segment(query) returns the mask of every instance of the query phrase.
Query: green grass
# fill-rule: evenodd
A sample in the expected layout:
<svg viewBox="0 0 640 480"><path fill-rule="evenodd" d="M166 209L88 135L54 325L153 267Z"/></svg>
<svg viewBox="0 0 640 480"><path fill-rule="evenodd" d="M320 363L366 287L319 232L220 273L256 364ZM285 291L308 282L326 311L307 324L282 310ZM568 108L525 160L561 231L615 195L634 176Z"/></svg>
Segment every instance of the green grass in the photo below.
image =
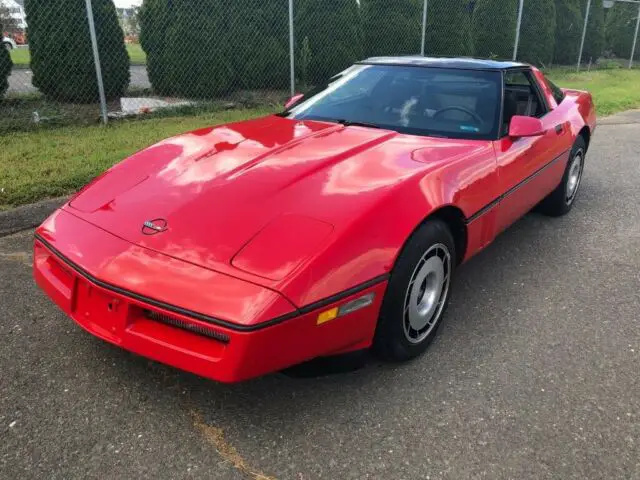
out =
<svg viewBox="0 0 640 480"><path fill-rule="evenodd" d="M28 67L30 63L30 52L28 48L14 48L10 53L13 64L18 67Z"/></svg>
<svg viewBox="0 0 640 480"><path fill-rule="evenodd" d="M563 71L551 71L545 73L556 83L562 87L589 90L593 96L598 116L605 116L622 111L636 108L640 108L640 70L636 69L630 70L621 68L578 73Z"/></svg>
<svg viewBox="0 0 640 480"><path fill-rule="evenodd" d="M73 192L102 171L138 150L168 136L200 127L249 118L269 113L276 107L263 106L258 108L202 112L196 115L188 115L195 112L165 113L172 116L114 122L106 128L96 125L37 129L30 131L0 135L0 210L50 197L59 196ZM640 70L612 69L575 74L566 70L551 70L546 73L561 86L592 91L599 115L604 116L620 111L640 107ZM87 106L92 108L92 122L97 118L95 106ZM77 114L77 107L67 114ZM7 107L14 100L8 100Z"/></svg>
<svg viewBox="0 0 640 480"><path fill-rule="evenodd" d="M28 48L16 48L11 51L11 57L15 67L21 68L25 68L29 66L30 62L30 52ZM126 46L130 59L131 65L146 65L146 55L139 44L127 44Z"/></svg>
<svg viewBox="0 0 640 480"><path fill-rule="evenodd" d="M10 134L0 138L0 211L46 198L59 196L71 193L114 164L139 150L164 138L200 127L245 119L267 114L271 111L264 107L257 109L235 110L211 113L199 116L175 118L155 118L143 120L117 122L108 126L68 127Z"/></svg>
<svg viewBox="0 0 640 480"><path fill-rule="evenodd" d="M146 54L143 50L140 44L127 44L126 46L130 59L130 63L133 65L146 65Z"/></svg>

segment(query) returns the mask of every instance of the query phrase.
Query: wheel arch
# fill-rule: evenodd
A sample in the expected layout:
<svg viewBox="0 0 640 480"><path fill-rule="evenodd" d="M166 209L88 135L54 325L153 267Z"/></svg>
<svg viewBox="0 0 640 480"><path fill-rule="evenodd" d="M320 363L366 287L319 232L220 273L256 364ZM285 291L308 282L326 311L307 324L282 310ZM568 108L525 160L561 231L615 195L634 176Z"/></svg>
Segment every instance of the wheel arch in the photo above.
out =
<svg viewBox="0 0 640 480"><path fill-rule="evenodd" d="M442 204L435 208L417 224L406 238L398 252L394 262L394 266L385 291L373 338L373 350L383 358L394 360L407 360L421 354L433 339L441 323L450 295L451 287L449 283L445 289L438 290L438 304L442 303L432 314L433 327L429 326L424 336L411 342L404 326L407 309L406 298L410 291L411 285L404 283L405 277L409 283L412 278L406 276L417 266L412 262L402 262L400 257L408 250L413 254L423 244L413 242L414 236L420 237L420 230L431 221L436 220L445 224L449 229L453 237L455 251L456 263L460 263L465 255L467 236L467 230L464 213L460 208L452 204ZM427 253L426 249L432 245L425 245L425 250L420 251L421 256ZM404 312L401 317L401 322L396 321L400 312ZM449 272L455 269L455 264L451 264ZM441 228L434 231L442 233Z"/></svg>
<svg viewBox="0 0 640 480"><path fill-rule="evenodd" d="M466 218L462 210L458 207L454 205L445 205L437 208L431 212L417 224L406 239L402 247L398 252L396 259L405 248L410 239L420 227L430 220L437 219L445 223L448 227L454 239L456 251L456 264L460 264L465 257L468 243L468 236Z"/></svg>
<svg viewBox="0 0 640 480"><path fill-rule="evenodd" d="M588 150L591 138L591 132L589 126L585 125L585 127L584 125L580 131L579 130L578 136L583 138L585 143L585 154Z"/></svg>

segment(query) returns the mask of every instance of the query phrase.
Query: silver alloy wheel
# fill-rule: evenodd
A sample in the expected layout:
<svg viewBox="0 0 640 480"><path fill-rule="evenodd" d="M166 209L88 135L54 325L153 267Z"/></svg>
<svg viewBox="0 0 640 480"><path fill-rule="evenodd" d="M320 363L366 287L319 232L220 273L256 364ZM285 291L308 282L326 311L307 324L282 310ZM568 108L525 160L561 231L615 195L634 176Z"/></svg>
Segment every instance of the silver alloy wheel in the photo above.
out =
<svg viewBox="0 0 640 480"><path fill-rule="evenodd" d="M426 251L417 264L413 272L405 295L403 317L403 329L408 342L415 344L422 342L431 332L436 325L443 310L449 287L451 275L451 256L447 247L441 243L432 246Z"/></svg>
<svg viewBox="0 0 640 480"><path fill-rule="evenodd" d="M568 206L573 202L577 193L581 180L584 164L584 155L582 149L579 149L576 153L571 161L567 178L565 201Z"/></svg>

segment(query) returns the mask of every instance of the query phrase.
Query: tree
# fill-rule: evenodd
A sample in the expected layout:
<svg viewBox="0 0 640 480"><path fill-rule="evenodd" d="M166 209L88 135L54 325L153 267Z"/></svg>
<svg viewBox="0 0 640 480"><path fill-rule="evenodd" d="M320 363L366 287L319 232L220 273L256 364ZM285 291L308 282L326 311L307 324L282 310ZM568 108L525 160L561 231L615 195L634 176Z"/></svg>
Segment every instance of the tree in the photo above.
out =
<svg viewBox="0 0 640 480"><path fill-rule="evenodd" d="M168 54L167 41L169 29L174 11L173 4L166 0L145 0L139 12L140 30L140 39L141 45L147 56L147 73L154 90L157 94L166 95L172 95L176 89L169 80L172 64Z"/></svg>
<svg viewBox="0 0 640 480"><path fill-rule="evenodd" d="M0 45L0 98L1 100L8 89L8 78L11 72L13 64L8 50L4 46ZM2 30L0 27L0 33Z"/></svg>
<svg viewBox="0 0 640 480"><path fill-rule="evenodd" d="M462 56L473 54L473 43L471 29L471 3L467 0L431 0L428 5L428 15L425 53L433 55Z"/></svg>
<svg viewBox="0 0 640 480"><path fill-rule="evenodd" d="M528 0L524 2L524 7L522 17L519 46L517 60L524 61L539 66L548 66L552 63L555 42L556 20L555 4L554 0Z"/></svg>
<svg viewBox="0 0 640 480"><path fill-rule="evenodd" d="M308 37L305 37L303 40L302 45L299 56L300 62L299 61L300 80L303 89L307 89L309 84L309 68L311 61L313 53L311 50Z"/></svg>
<svg viewBox="0 0 640 480"><path fill-rule="evenodd" d="M280 0L268 2L261 0L236 0L225 8L225 15L228 19L229 50L228 54L234 74L233 86L240 88L272 88L285 87L288 83L289 74L288 15L288 3Z"/></svg>
<svg viewBox="0 0 640 480"><path fill-rule="evenodd" d="M363 23L363 29L364 53L366 57L373 56L414 54L420 53L422 14L422 0L395 0L390 7L388 0L361 0Z"/></svg>
<svg viewBox="0 0 640 480"><path fill-rule="evenodd" d="M309 83L318 84L338 73L363 57L362 44L362 34L359 8L356 0L299 0L296 15L296 36L298 40L297 56L300 57L300 49L304 37L308 38L309 46L312 53L309 65Z"/></svg>
<svg viewBox="0 0 640 480"><path fill-rule="evenodd" d="M592 0L591 3L587 28L582 58L581 62L588 62L590 59L595 62L603 54L605 43L604 37L605 35L605 28L604 24L605 12L601 2L597 0ZM583 0L582 16L584 17L586 10L587 0Z"/></svg>
<svg viewBox="0 0 640 480"><path fill-rule="evenodd" d="M616 2L607 14L606 21L606 38L607 46L617 57L629 59L631 52L635 30L635 26L638 15L638 6L634 4L629 4ZM640 59L640 43L638 43L635 50L634 59Z"/></svg>
<svg viewBox="0 0 640 480"><path fill-rule="evenodd" d="M155 93L162 95L173 95L175 88L169 80L172 68L171 60L168 56L168 44L167 40L174 12L173 3L166 0L144 0L139 12L140 28L140 43L147 56L147 74Z"/></svg>
<svg viewBox="0 0 640 480"><path fill-rule="evenodd" d="M477 0L473 15L473 32L475 55L481 57L508 59L512 57L515 38L515 33L518 11L518 5L516 1L490 0Z"/></svg>
<svg viewBox="0 0 640 480"><path fill-rule="evenodd" d="M140 12L141 44L147 55L147 67L151 83L156 92L165 95L175 95L198 98L213 98L239 89L256 88L276 88L285 86L289 75L288 60L288 11L286 2L265 2L261 0L145 0Z"/></svg>
<svg viewBox="0 0 640 480"><path fill-rule="evenodd" d="M33 77L33 84L45 95L54 100L78 103L87 103L95 101L99 98L94 62L85 6L83 0L26 0L25 7L27 18ZM106 98L116 98L124 94L129 82L129 59L124 43L123 33L119 24L113 0L92 0L95 26Z"/></svg>
<svg viewBox="0 0 640 480"><path fill-rule="evenodd" d="M9 87L8 78L11 73L13 63L9 51L0 42L0 98L1 100ZM14 20L11 16L7 8L0 2L0 37L4 31L12 28L15 24Z"/></svg>
<svg viewBox="0 0 640 480"><path fill-rule="evenodd" d="M554 55L554 63L564 65L575 64L579 53L581 38L584 22L584 18L581 8L580 0L556 0L556 25Z"/></svg>
<svg viewBox="0 0 640 480"><path fill-rule="evenodd" d="M231 89L233 76L232 65L228 56L230 38L227 35L227 23L229 19L225 17L225 7L221 2L214 0L173 0L172 21L167 33L166 55L164 67L168 69L168 80L176 93L182 96L198 98L211 98L227 92ZM240 43L243 39L235 38L233 45Z"/></svg>

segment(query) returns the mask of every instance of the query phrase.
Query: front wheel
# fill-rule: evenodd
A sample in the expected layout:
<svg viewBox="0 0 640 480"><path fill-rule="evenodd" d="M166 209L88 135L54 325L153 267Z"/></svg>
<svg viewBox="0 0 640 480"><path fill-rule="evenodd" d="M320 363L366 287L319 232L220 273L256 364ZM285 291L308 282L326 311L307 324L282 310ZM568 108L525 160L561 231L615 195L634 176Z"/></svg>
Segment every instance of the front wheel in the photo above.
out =
<svg viewBox="0 0 640 480"><path fill-rule="evenodd" d="M5 47L7 51L11 52L13 49L13 48L12 44L8 42L4 42L4 47Z"/></svg>
<svg viewBox="0 0 640 480"><path fill-rule="evenodd" d="M566 169L561 182L555 190L540 203L539 210L543 213L550 216L561 216L567 214L572 208L578 193L582 178L585 160L586 144L583 137L579 136L576 140L570 154Z"/></svg>
<svg viewBox="0 0 640 480"><path fill-rule="evenodd" d="M456 263L455 241L447 225L437 218L426 222L411 236L394 266L383 301L374 339L374 349L382 358L399 361L408 360L421 354L432 341L440 325L450 297L451 290L450 285Z"/></svg>

